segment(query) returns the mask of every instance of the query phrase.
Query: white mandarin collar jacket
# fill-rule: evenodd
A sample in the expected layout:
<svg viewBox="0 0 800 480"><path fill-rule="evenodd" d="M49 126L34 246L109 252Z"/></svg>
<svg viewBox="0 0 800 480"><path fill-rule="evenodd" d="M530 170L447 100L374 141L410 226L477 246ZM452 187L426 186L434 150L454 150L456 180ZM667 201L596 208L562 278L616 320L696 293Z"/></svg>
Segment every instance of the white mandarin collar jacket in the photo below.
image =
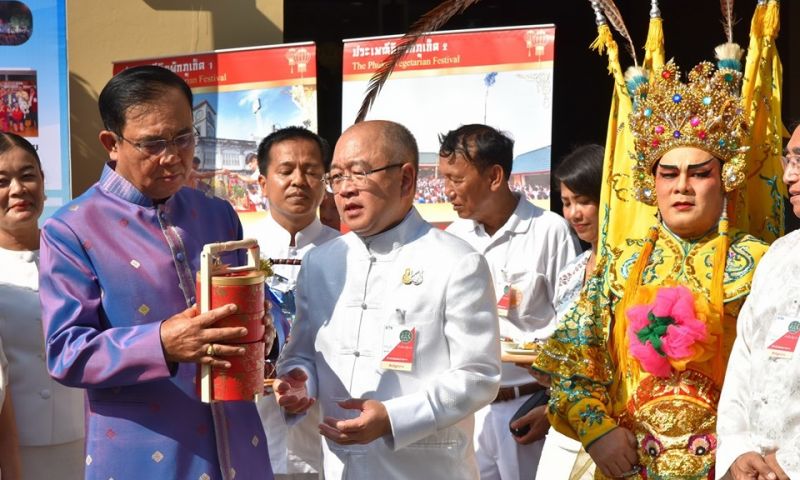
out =
<svg viewBox="0 0 800 480"><path fill-rule="evenodd" d="M478 479L472 439L473 412L492 401L497 393L500 371L496 300L486 259L462 241L431 226L412 208L400 225L373 237L362 238L351 232L314 249L305 257L298 281L297 317L291 338L278 364L279 375L299 366L309 374L309 394L318 398L324 417L353 418L357 413L341 409L336 402L352 397L376 399L384 403L391 419L392 434L367 445L346 446L325 442L325 478L438 479ZM417 331L413 369L409 372L381 369L385 327L389 325Z"/></svg>
<svg viewBox="0 0 800 480"><path fill-rule="evenodd" d="M737 334L729 360L718 408L717 427L716 477L721 478L740 455L752 451L765 454L775 450L778 462L789 478L800 479L800 352L800 343L792 354L784 357L771 355L768 347L776 336L773 332L787 332L788 323L800 320L800 231L795 231L774 242L758 265L753 279L751 291L740 312L737 322Z"/></svg>

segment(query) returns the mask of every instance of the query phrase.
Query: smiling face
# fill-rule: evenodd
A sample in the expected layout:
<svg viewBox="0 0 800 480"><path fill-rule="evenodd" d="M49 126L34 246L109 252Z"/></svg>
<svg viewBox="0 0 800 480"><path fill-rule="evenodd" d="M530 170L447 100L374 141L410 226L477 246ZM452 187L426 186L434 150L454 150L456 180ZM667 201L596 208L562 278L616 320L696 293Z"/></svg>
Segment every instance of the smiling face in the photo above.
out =
<svg viewBox="0 0 800 480"><path fill-rule="evenodd" d="M358 186L351 180L344 181L335 196L335 202L341 219L349 229L362 236L370 236L383 232L401 222L411 207L416 183L416 175L411 158L398 158L382 130L383 121L371 121L358 123L343 133L335 147L330 173L332 177L339 175L349 176L355 173L364 173L396 163L402 163L400 167L390 168L367 175L363 186Z"/></svg>
<svg viewBox="0 0 800 480"><path fill-rule="evenodd" d="M680 147L669 151L660 160L655 169L655 181L658 209L666 226L677 235L686 239L698 237L710 230L720 219L724 203L724 191L721 179L721 162L708 152L692 147Z"/></svg>
<svg viewBox="0 0 800 480"><path fill-rule="evenodd" d="M43 210L44 202L44 178L36 160L30 153L19 147L14 147L0 154L0 230L11 233L37 228L37 221Z"/></svg>
<svg viewBox="0 0 800 480"><path fill-rule="evenodd" d="M173 195L184 185L186 177L190 173L194 152L194 145L182 149L171 143L161 155L149 155L141 151L131 143L159 140L171 141L177 136L193 132L193 120L191 106L183 93L175 88L168 87L157 101L134 106L125 111L125 123L121 134L128 142L119 137L116 133L105 130L100 133L100 139L109 154L110 159L117 161L116 172L126 179L145 195L154 200L164 199Z"/></svg>
<svg viewBox="0 0 800 480"><path fill-rule="evenodd" d="M567 185L561 182L560 186L562 205L563 203L563 215L575 231L579 238L583 241L593 245L597 242L598 234L598 203L587 196L573 192Z"/></svg>
<svg viewBox="0 0 800 480"><path fill-rule="evenodd" d="M792 159L789 163L784 166L783 182L786 183L790 201L794 215L800 218L800 125L794 131L787 145L785 155L786 158Z"/></svg>
<svg viewBox="0 0 800 480"><path fill-rule="evenodd" d="M312 140L297 138L284 140L273 145L268 153L269 159L266 175L260 177L259 182L269 201L271 214L276 221L288 230L296 232L308 226L315 219L317 208L322 200L324 192L323 178L325 170L319 146Z"/></svg>

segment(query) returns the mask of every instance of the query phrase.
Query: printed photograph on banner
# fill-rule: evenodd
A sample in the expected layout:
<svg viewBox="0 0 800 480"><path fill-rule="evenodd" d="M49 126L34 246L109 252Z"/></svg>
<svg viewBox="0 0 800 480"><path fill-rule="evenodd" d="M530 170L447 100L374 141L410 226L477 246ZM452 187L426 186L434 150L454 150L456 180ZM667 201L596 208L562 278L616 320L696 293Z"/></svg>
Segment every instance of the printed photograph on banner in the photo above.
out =
<svg viewBox="0 0 800 480"><path fill-rule="evenodd" d="M268 203L258 183L259 173L257 158L257 149L261 139L278 129L290 126L301 126L317 132L315 46L308 43L220 51L154 59L115 63L115 73L127 67L145 64L153 64L169 68L183 77L193 91L193 118L198 140L193 161L193 171L187 178L187 186L201 190L229 201L239 215L243 224L260 221L264 217ZM252 65L261 65L257 70Z"/></svg>
<svg viewBox="0 0 800 480"><path fill-rule="evenodd" d="M0 131L11 132L26 137L38 137L38 110L37 77L35 70L0 70Z"/></svg>
<svg viewBox="0 0 800 480"><path fill-rule="evenodd" d="M14 0L8 1L0 1L0 46L15 46L23 44L31 37L33 30L33 15L30 9L23 2Z"/></svg>
<svg viewBox="0 0 800 480"><path fill-rule="evenodd" d="M252 89L237 91L195 94L193 108L194 122L199 138L195 153L194 171L190 181L194 188L213 190L215 195L228 199L238 212L251 212L264 211L267 207L266 199L260 189L258 179L260 174L256 154L259 141L273 131L288 126L301 126L316 131L316 89L305 85L295 85L268 89Z"/></svg>
<svg viewBox="0 0 800 480"><path fill-rule="evenodd" d="M48 217L72 198L70 175L68 88L68 76L66 38L66 0L40 0L32 1L0 0L0 131L10 132L27 138L37 151L45 174L45 186L46 200L40 222L44 222Z"/></svg>
<svg viewBox="0 0 800 480"><path fill-rule="evenodd" d="M489 125L509 134L515 140L513 167L509 181L513 189L545 209L549 208L552 117L552 69L555 28L551 25L501 29L469 30L436 33L422 38L398 65L380 93L367 118L392 120L407 126L417 139L420 152L420 169L415 206L428 221L443 225L458 218L447 198L443 178L438 171L439 136L464 124L479 123ZM343 128L352 125L370 79L396 44L399 37L382 37L344 40Z"/></svg>

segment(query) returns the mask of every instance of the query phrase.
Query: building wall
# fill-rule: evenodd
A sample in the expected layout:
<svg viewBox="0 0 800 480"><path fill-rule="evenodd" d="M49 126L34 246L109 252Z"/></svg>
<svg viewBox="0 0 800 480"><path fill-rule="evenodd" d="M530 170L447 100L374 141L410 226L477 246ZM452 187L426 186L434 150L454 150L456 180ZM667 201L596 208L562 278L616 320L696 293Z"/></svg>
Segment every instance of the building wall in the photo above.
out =
<svg viewBox="0 0 800 480"><path fill-rule="evenodd" d="M97 96L111 76L113 61L208 51L217 49L243 47L281 43L283 38L283 0L130 0L110 2L106 0L71 0L67 2L68 48L70 75L70 125L73 198L78 196L96 181L107 157L97 138L102 126L97 109Z"/></svg>

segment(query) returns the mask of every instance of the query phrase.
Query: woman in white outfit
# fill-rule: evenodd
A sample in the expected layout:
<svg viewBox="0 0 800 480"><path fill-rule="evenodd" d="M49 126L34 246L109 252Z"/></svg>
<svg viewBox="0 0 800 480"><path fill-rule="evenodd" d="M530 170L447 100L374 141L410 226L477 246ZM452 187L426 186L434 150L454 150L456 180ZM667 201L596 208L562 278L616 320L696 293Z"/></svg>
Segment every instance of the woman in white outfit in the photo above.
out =
<svg viewBox="0 0 800 480"><path fill-rule="evenodd" d="M560 271L554 297L554 305L558 322L577 299L585 281L594 269L599 229L598 207L600 195L604 149L600 145L590 144L579 147L565 157L556 169L554 175L560 186L560 192L563 205L563 215L583 242L590 244L591 248L571 261ZM543 480L588 480L594 478L594 465L589 456L581 448L580 442L560 434L551 427L548 431L535 478Z"/></svg>
<svg viewBox="0 0 800 480"><path fill-rule="evenodd" d="M0 266L0 335L8 361L9 382L8 387L14 405L23 475L13 477L25 480L70 480L83 478L83 447L84 427L83 392L62 386L50 378L46 368L38 289L38 262L39 238L38 219L44 207L44 176L36 150L26 139L10 133L0 133Z"/></svg>
<svg viewBox="0 0 800 480"><path fill-rule="evenodd" d="M7 396L8 370L7 359L3 351L2 342L0 339L0 478L2 478L2 472L6 472L6 478L19 478L20 466L17 431L13 411L12 402L5 399Z"/></svg>

